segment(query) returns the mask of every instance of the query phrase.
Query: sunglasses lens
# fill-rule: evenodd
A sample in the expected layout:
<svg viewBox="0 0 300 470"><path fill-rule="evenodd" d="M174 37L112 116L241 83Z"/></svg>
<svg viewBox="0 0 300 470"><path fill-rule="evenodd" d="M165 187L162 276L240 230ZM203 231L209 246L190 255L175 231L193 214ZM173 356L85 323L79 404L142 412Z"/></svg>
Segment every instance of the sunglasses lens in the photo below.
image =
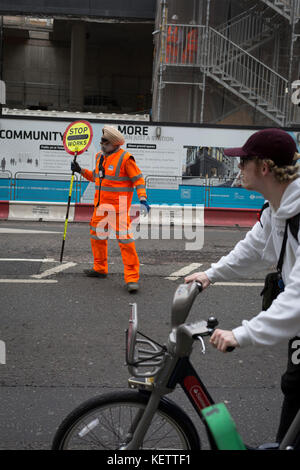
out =
<svg viewBox="0 0 300 470"><path fill-rule="evenodd" d="M106 139L101 139L101 144L107 144L108 142L108 140Z"/></svg>

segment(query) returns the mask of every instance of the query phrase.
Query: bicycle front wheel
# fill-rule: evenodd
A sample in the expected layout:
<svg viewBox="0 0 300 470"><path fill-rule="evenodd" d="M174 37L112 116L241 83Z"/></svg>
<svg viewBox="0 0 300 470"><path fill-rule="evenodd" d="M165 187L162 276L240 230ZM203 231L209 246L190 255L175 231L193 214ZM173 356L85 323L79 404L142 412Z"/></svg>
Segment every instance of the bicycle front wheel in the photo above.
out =
<svg viewBox="0 0 300 470"><path fill-rule="evenodd" d="M144 410L149 398L148 394L132 391L125 391L106 394L89 400L78 407L62 422L54 438L52 448L54 450L119 450L129 442L133 431ZM197 431L189 417L179 407L169 400L162 399L143 441L142 449L176 449L181 450L200 449L200 443Z"/></svg>

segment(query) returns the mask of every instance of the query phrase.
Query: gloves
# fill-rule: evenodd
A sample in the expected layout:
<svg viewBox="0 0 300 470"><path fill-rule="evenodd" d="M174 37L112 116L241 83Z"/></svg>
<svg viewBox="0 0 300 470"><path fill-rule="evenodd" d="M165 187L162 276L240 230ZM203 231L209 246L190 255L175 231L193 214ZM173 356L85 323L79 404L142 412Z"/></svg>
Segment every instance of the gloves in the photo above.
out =
<svg viewBox="0 0 300 470"><path fill-rule="evenodd" d="M75 161L76 162L72 161L71 164L71 170L72 172L76 172L81 173L81 168L79 164Z"/></svg>
<svg viewBox="0 0 300 470"><path fill-rule="evenodd" d="M149 204L148 204L147 200L140 200L140 209L141 215L145 216L149 213L150 209L151 209Z"/></svg>

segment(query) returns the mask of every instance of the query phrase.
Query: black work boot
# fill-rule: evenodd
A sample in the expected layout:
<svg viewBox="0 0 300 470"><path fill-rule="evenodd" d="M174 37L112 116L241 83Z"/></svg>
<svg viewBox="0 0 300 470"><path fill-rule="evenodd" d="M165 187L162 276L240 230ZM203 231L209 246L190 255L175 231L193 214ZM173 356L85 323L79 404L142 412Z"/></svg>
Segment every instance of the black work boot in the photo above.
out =
<svg viewBox="0 0 300 470"><path fill-rule="evenodd" d="M139 290L139 286L138 283L132 282L130 282L126 284L128 292L130 293L134 293L138 291Z"/></svg>
<svg viewBox="0 0 300 470"><path fill-rule="evenodd" d="M86 276L91 277L106 278L107 276L107 274L98 272L93 269L86 269L83 271Z"/></svg>

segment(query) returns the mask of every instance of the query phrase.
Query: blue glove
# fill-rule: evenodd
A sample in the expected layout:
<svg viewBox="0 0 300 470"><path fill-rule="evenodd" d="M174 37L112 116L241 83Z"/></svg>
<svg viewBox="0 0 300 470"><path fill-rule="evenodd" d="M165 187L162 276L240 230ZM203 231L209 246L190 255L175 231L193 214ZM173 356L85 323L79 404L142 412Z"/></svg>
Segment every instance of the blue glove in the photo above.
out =
<svg viewBox="0 0 300 470"><path fill-rule="evenodd" d="M148 204L147 200L140 200L140 206L141 204L140 209L141 215L145 216L149 213L150 209L150 205Z"/></svg>

